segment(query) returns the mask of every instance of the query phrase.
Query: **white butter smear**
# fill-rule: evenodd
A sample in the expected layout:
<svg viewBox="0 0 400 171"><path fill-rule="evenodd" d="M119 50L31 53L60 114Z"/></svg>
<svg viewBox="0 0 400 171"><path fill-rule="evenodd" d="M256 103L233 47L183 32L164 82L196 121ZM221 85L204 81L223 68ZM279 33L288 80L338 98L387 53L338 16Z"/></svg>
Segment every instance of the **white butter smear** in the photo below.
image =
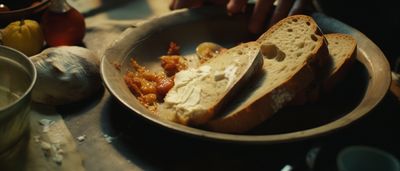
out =
<svg viewBox="0 0 400 171"><path fill-rule="evenodd" d="M224 70L224 74L225 78L229 79L228 80L228 84L227 82L226 88L228 88L232 85L235 80L236 76L236 73L238 69L238 65L237 67L236 63L232 64L234 65L230 65Z"/></svg>
<svg viewBox="0 0 400 171"><path fill-rule="evenodd" d="M202 92L208 90L203 90L201 85L204 80L208 77L213 79L213 81L218 82L224 80L226 80L225 90L231 87L234 82L237 78L237 73L240 65L238 61L234 60L233 64L230 65L225 68L222 68L218 70L214 70L208 65L203 65L196 69L192 68L178 72L175 76L174 82L175 84L173 88L169 91L164 99L164 104L176 110L177 114L184 115L190 115L201 114L207 112L207 108L203 107L201 104Z"/></svg>
<svg viewBox="0 0 400 171"><path fill-rule="evenodd" d="M207 111L199 105L201 98L201 94L202 90L198 85L204 78L210 75L211 71L211 67L207 64L196 69L190 69L179 72L175 75L175 85L167 94L164 100L167 105L173 106L179 111L183 114L190 114L188 113Z"/></svg>

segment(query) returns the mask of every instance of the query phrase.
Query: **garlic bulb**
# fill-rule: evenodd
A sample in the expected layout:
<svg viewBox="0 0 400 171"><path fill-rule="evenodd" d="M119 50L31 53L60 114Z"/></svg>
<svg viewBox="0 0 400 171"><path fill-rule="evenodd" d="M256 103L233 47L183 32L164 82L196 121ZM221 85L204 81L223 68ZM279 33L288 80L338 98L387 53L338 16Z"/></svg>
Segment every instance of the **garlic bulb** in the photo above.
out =
<svg viewBox="0 0 400 171"><path fill-rule="evenodd" d="M76 46L58 46L60 47L49 48L37 55L31 57L31 59L35 65L38 75L36 84L32 92L32 97L33 101L51 105L59 105L76 102L84 99L90 96L101 88L101 79L99 69L99 65L100 61L99 57L89 50L85 48Z"/></svg>

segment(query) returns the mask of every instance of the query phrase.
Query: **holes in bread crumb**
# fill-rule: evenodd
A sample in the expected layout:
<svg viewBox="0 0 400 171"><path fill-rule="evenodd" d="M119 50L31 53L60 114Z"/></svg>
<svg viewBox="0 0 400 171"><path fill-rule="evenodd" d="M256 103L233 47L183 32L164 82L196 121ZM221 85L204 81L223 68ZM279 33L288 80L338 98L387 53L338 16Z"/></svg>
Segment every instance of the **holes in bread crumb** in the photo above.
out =
<svg viewBox="0 0 400 171"><path fill-rule="evenodd" d="M291 21L295 22L299 21L295 18Z"/></svg>
<svg viewBox="0 0 400 171"><path fill-rule="evenodd" d="M290 28L286 30L289 32L293 32L293 29Z"/></svg>
<svg viewBox="0 0 400 171"><path fill-rule="evenodd" d="M302 54L302 52L299 52L295 55L298 57L300 57Z"/></svg>
<svg viewBox="0 0 400 171"><path fill-rule="evenodd" d="M238 51L237 54L239 55L243 55L243 52L242 51Z"/></svg>
<svg viewBox="0 0 400 171"><path fill-rule="evenodd" d="M291 71L295 71L297 68L297 66L295 66L291 68Z"/></svg>
<svg viewBox="0 0 400 171"><path fill-rule="evenodd" d="M276 45L270 43L266 43L261 45L261 49L260 50L262 55L267 58L270 59L275 58L277 55L278 47L277 49Z"/></svg>
<svg viewBox="0 0 400 171"><path fill-rule="evenodd" d="M264 43L266 44L262 44L260 48L260 51L263 56L268 59L274 59L274 58L279 62L284 60L286 56L286 54L279 49L275 44L269 43Z"/></svg>
<svg viewBox="0 0 400 171"><path fill-rule="evenodd" d="M277 61L280 62L284 60L286 56L286 54L280 51L279 50L278 56L276 58Z"/></svg>
<svg viewBox="0 0 400 171"><path fill-rule="evenodd" d="M312 33L311 38L313 41L318 41L318 39L315 34L313 34Z"/></svg>
<svg viewBox="0 0 400 171"><path fill-rule="evenodd" d="M302 49L304 47L305 43L303 42L298 42L297 45L298 48Z"/></svg>
<svg viewBox="0 0 400 171"><path fill-rule="evenodd" d="M311 24L311 23L307 21L306 23L309 27Z"/></svg>

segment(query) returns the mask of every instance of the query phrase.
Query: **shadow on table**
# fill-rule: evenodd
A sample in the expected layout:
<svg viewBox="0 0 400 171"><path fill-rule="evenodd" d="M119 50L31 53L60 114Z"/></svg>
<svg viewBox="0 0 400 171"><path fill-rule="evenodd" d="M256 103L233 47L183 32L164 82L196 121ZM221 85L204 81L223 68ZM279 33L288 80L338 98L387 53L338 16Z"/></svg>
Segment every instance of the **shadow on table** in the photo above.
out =
<svg viewBox="0 0 400 171"><path fill-rule="evenodd" d="M104 112L102 116L102 120L107 120L109 123L102 122L104 131L118 137L117 141L113 141L113 146L125 157L146 170L208 170L254 170L265 169L278 170L287 164L292 164L301 167L305 167L301 163L303 160L305 152L308 148L308 144L300 143L273 145L243 145L211 141L175 132L154 124L140 117L121 105L115 99L110 99L109 103L110 107L109 110L113 113Z"/></svg>
<svg viewBox="0 0 400 171"><path fill-rule="evenodd" d="M400 115L396 114L400 111L400 104L390 92L382 102L367 116L350 126L335 133L317 138L302 141L283 144L261 145L251 145L217 142L202 139L177 133L155 124L148 121L131 112L112 98L109 99L109 109L112 113L105 111L102 115L102 120L107 120L103 126L104 131L119 136L118 141L114 141L112 144L119 152L129 160L133 161L141 167L145 169L168 170L233 170L280 170L284 165L289 164L299 169L306 170L305 160L305 156L308 150L313 147L321 147L320 154L317 158L316 163L316 168L324 170L335 170L336 155L340 149L350 145L367 145L380 148L394 154L395 156L400 157L400 149L398 145L400 142L396 137L400 128L398 121L400 121Z"/></svg>
<svg viewBox="0 0 400 171"><path fill-rule="evenodd" d="M106 91L104 86L100 86L102 87L96 92L92 95L80 101L76 101L78 102L68 104L56 106L56 110L63 116L63 118L69 117L73 117L77 115L81 115L84 114L100 103L103 96L104 96L105 92Z"/></svg>
<svg viewBox="0 0 400 171"><path fill-rule="evenodd" d="M106 152L110 149L117 152L108 154L121 156L135 165L145 170L266 170L281 170L287 163L300 170L306 170L305 159L306 154L312 147L322 147L316 161L316 170L335 170L337 153L344 147L352 145L367 145L376 147L389 152L400 158L400 142L397 138L400 127L399 102L395 96L389 92L379 105L365 117L345 128L331 134L303 141L280 144L252 145L218 142L191 136L176 132L156 124L134 113L121 104L103 89L84 103L71 104L57 107L62 113L74 137L85 133L93 138L98 136L98 133L106 134L117 138L112 141L111 146L103 142L99 142L100 138L93 142L89 139L79 146L91 154L97 151ZM99 159L106 160L108 156L103 153ZM99 161L93 160L91 164Z"/></svg>

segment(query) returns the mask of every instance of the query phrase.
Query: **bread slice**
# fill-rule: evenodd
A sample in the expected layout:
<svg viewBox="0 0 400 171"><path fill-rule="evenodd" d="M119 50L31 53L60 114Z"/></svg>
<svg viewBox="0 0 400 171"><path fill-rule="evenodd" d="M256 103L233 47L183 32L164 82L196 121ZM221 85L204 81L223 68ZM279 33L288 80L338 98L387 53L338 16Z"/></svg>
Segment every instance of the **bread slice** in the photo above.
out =
<svg viewBox="0 0 400 171"><path fill-rule="evenodd" d="M292 100L295 95L300 91L304 90L316 77L314 70L319 67L320 62L320 58L327 54L327 49L322 35L318 29L317 25L311 17L303 15L294 15L283 19L273 26L256 41L262 44L261 49L264 56L263 72L253 79L244 90L240 92L239 96L235 97L236 100L228 105L221 115L207 123L206 128L217 132L236 133L241 133L247 131L263 122Z"/></svg>
<svg viewBox="0 0 400 171"><path fill-rule="evenodd" d="M339 33L331 33L324 35L328 43L329 56L332 60L332 64L329 68L328 72L324 78L318 82L313 83L310 87L300 93L296 97L291 103L291 105L303 105L306 103L312 103L316 102L319 98L320 94L329 93L336 85L336 84L342 80L352 64L355 59L356 53L356 48L357 44L355 39L351 35Z"/></svg>
<svg viewBox="0 0 400 171"><path fill-rule="evenodd" d="M333 62L333 66L329 72L329 76L325 79L323 83L323 88L322 86L324 92L330 92L335 85L342 80L345 75L354 61L357 53L356 49L357 45L355 38L350 35L338 33L332 33L324 35L328 42L328 50Z"/></svg>
<svg viewBox="0 0 400 171"><path fill-rule="evenodd" d="M175 76L175 86L169 91L164 99L164 103L160 105L157 113L160 117L183 124L196 126L204 123L211 119L234 93L256 73L260 71L263 65L263 58L259 53L259 42L251 42L242 44L230 49L223 53L213 58L196 68L191 68L178 72Z"/></svg>

